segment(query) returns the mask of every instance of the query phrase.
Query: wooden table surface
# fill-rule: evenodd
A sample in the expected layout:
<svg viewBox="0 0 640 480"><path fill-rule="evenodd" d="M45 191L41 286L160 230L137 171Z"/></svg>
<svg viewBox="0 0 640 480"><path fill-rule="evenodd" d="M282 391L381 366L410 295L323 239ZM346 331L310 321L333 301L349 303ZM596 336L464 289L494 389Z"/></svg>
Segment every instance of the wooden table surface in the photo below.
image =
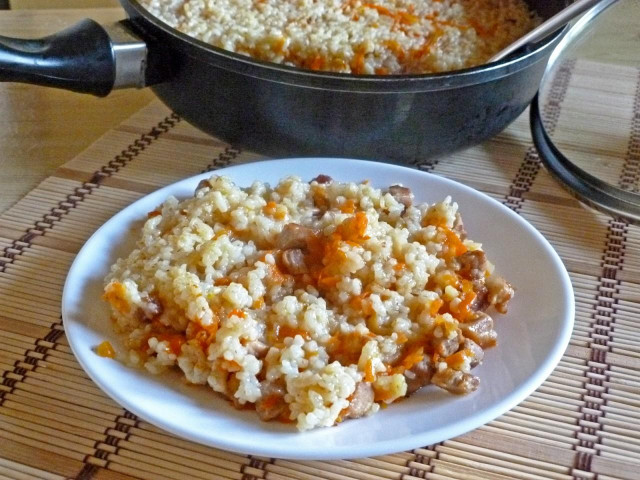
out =
<svg viewBox="0 0 640 480"><path fill-rule="evenodd" d="M107 131L150 102L155 97L149 89L116 91L105 98L101 98L53 89L13 83L0 83L0 110L2 117L2 127L0 131L0 212L12 205L62 164L75 156ZM114 21L124 18L124 11L119 8L98 9L24 10L0 11L0 35L22 37L37 37L55 32L83 18L90 17L102 23Z"/></svg>

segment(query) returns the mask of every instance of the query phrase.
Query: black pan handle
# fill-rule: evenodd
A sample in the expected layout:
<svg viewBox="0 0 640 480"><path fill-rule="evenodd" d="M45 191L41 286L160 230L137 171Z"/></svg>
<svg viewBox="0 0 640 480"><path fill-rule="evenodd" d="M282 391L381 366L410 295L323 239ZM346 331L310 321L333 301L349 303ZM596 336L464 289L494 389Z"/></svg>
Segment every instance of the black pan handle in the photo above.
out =
<svg viewBox="0 0 640 480"><path fill-rule="evenodd" d="M87 93L99 96L105 96L114 88L142 87L150 84L147 78L147 45L132 29L129 21L123 21L107 26L102 26L90 19L86 19L60 32L40 39L19 39L0 36L0 81L19 82L61 88L76 92Z"/></svg>

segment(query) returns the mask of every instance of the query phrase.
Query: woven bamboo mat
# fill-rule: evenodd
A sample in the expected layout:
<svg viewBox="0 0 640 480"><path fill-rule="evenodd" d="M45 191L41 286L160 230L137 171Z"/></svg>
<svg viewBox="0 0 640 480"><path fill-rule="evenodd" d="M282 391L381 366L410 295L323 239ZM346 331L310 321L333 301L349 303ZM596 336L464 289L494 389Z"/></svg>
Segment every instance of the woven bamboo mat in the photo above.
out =
<svg viewBox="0 0 640 480"><path fill-rule="evenodd" d="M517 407L484 427L443 443L376 458L332 462L286 461L233 454L184 441L143 422L108 399L84 374L69 349L59 311L63 281L74 255L92 232L117 211L154 189L186 176L258 158L201 133L155 102L110 132L38 186L0 218L0 479L62 479L195 478L297 480L324 478L335 480L418 479L638 479L640 474L640 229L584 208L555 183L542 168L530 140L527 117L522 116L502 134L483 145L431 163L418 163L415 167L463 182L496 198L534 224L556 248L570 272L576 295L576 323L570 345L556 370L540 388ZM600 135L604 160L621 159L613 182L637 186L640 173L640 72L636 69L569 62L555 78L544 111L548 126L568 148L580 153L580 135ZM585 96L596 99L612 120L605 125L583 125L581 110ZM625 141L611 141L612 134Z"/></svg>

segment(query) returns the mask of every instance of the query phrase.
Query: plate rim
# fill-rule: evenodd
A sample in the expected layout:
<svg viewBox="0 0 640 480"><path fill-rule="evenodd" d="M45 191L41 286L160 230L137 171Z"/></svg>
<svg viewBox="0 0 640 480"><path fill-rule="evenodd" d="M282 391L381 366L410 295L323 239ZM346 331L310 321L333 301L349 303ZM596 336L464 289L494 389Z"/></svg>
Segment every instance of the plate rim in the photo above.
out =
<svg viewBox="0 0 640 480"><path fill-rule="evenodd" d="M74 259L65 279L61 300L61 309L63 324L71 350L84 371L100 389L120 406L130 411L143 420L161 429L193 442L245 455L252 455L295 460L332 460L368 457L404 451L454 438L484 425L510 410L524 400L544 382L556 367L568 347L575 320L575 301L572 283L563 261L548 240L527 220L500 202L481 191L446 177L406 166L367 160L331 157L287 157L249 162L229 166L183 178L146 194L123 208L107 220L86 240ZM243 442L221 435L213 439L196 432L181 430L154 417L131 403L115 389L110 388L108 382L103 382L92 370L79 352L82 345L69 333L74 331L73 320L67 324L70 290L69 286L79 265L81 254L108 225L125 215L127 210L144 201L151 195L168 197L179 184L192 182L218 174L233 177L233 170L252 168L256 169L265 164L306 162L315 161L360 164L365 168L369 167L392 170L401 170L423 178L435 177L440 181L484 198L513 219L538 241L557 268L563 289L564 310L560 316L563 320L560 333L544 362L538 365L522 386L489 407L467 419L459 420L436 429L395 439L349 447L349 452L345 447L323 446L320 453L306 449L296 449L295 444L288 443L284 446L275 443L266 446L252 444L250 448L243 448ZM295 169L288 175L296 175ZM296 431L296 435L305 435Z"/></svg>

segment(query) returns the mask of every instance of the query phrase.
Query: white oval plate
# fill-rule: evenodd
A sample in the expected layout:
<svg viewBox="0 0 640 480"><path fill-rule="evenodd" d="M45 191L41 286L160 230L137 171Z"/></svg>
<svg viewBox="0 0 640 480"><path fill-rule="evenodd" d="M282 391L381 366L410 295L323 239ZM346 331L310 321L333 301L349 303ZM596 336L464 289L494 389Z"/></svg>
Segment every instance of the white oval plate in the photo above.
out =
<svg viewBox="0 0 640 480"><path fill-rule="evenodd" d="M569 341L574 319L574 297L569 277L559 257L543 236L522 218L498 202L470 188L438 176L403 167L380 163L344 159L304 158L252 163L218 170L216 174L229 176L239 185L248 186L256 179L275 184L282 177L295 173L307 181L319 174L328 174L340 181L370 180L374 186L383 187L399 182L412 188L418 202L437 202L449 195L458 203L470 238L482 242L489 258L517 290L507 315L496 315L499 345L486 353L484 363L474 371L482 379L479 391L467 396L453 396L434 387L426 387L411 397L369 417L344 422L338 426L299 433L290 425L261 422L253 411L238 411L207 387L187 386L176 372L155 376L96 355L92 348L107 339L118 349L124 348L112 329L107 306L101 299L103 279L113 261L131 251L145 215L171 195L181 198L191 196L198 182L211 173L194 176L161 189L133 203L104 224L87 242L77 256L69 272L63 292L62 307L65 328L71 347L84 370L114 400L148 422L192 441L241 453L292 459L344 459L386 454L427 445L457 436L487 423L521 402L543 382L559 361Z"/></svg>

